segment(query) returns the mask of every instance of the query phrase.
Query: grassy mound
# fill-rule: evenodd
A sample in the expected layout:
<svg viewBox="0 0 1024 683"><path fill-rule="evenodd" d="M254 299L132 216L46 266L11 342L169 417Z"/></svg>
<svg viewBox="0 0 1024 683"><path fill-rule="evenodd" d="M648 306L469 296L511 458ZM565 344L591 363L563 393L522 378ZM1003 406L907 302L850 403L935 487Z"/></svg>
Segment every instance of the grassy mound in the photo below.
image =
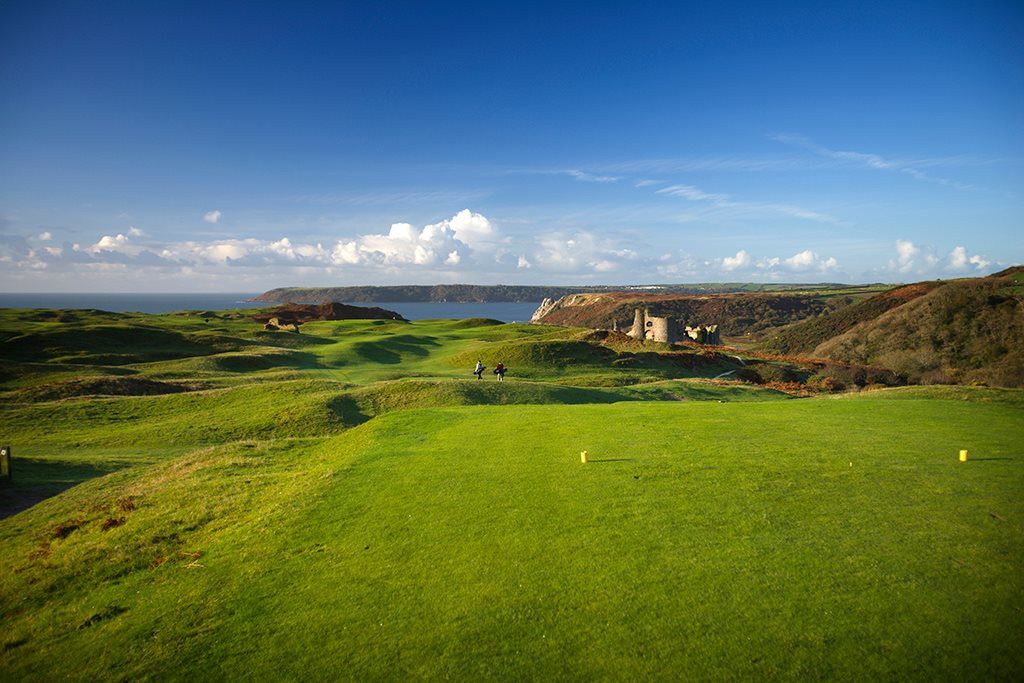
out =
<svg viewBox="0 0 1024 683"><path fill-rule="evenodd" d="M372 417L395 411L434 407L481 405L609 403L633 398L627 394L605 390L562 386L556 384L470 381L436 380L406 380L380 383L348 392L331 403L347 423L360 423Z"/></svg>
<svg viewBox="0 0 1024 683"><path fill-rule="evenodd" d="M452 329L461 329L487 327L504 325L505 323L499 320L487 318L465 318L467 319L456 320L451 326Z"/></svg>
<svg viewBox="0 0 1024 683"><path fill-rule="evenodd" d="M8 395L6 400L46 401L85 396L145 396L178 393L199 389L194 385L163 382L140 377L124 376L102 376L89 378L80 378L59 382L48 383L23 389Z"/></svg>
<svg viewBox="0 0 1024 683"><path fill-rule="evenodd" d="M602 366L610 364L616 357L616 353L610 349L583 341L569 340L533 340L501 343L497 342L479 345L472 350L453 356L450 361L453 366L472 368L477 359L481 359L489 369L493 369L499 361L514 371L521 369L563 369L574 366Z"/></svg>
<svg viewBox="0 0 1024 683"><path fill-rule="evenodd" d="M179 332L143 325L62 325L55 328L32 332L11 337L4 341L4 353L10 360L36 361L45 360L65 363L115 365L210 354L218 350L211 342L192 339Z"/></svg>
<svg viewBox="0 0 1024 683"><path fill-rule="evenodd" d="M326 435L340 431L343 426L328 404L343 387L333 382L304 380L238 386L233 388L162 395L32 404L8 408L2 413L8 438L13 435L29 454L58 452L64 455L75 451L87 458L91 448L115 447L133 449L142 453L153 453L170 444L180 452L181 447L213 444L243 439Z"/></svg>

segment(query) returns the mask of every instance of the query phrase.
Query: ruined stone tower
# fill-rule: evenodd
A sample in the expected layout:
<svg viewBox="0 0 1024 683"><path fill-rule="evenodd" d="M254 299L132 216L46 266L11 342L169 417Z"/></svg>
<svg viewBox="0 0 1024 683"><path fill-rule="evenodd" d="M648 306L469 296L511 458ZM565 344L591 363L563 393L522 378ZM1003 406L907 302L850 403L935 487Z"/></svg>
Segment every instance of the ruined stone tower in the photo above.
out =
<svg viewBox="0 0 1024 683"><path fill-rule="evenodd" d="M634 320L627 334L635 339L654 341L671 344L680 339L691 339L699 343L716 345L721 344L717 325L710 325L691 327L684 327L671 316L651 316L646 306L642 309L638 307L634 312Z"/></svg>
<svg viewBox="0 0 1024 683"><path fill-rule="evenodd" d="M641 340L645 338L645 324L646 309L642 312L640 308L636 308L635 311L633 324L627 334L632 337Z"/></svg>
<svg viewBox="0 0 1024 683"><path fill-rule="evenodd" d="M666 343L674 343L677 338L677 325L673 318L665 317L651 316L647 308L635 308L633 325L627 334L635 339L656 341Z"/></svg>

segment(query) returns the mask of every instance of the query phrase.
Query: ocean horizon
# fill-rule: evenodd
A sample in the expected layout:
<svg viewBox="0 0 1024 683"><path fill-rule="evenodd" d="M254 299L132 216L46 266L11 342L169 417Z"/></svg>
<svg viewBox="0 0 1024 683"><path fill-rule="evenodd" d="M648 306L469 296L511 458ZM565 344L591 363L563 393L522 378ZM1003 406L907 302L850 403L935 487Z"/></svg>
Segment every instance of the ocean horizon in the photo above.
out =
<svg viewBox="0 0 1024 683"><path fill-rule="evenodd" d="M95 309L116 312L134 312L154 314L185 310L219 310L272 307L273 303L248 301L260 293L145 293L139 294L117 293L0 293L0 308L89 309ZM528 322L540 303L541 302L471 302L467 303L447 302L345 302L357 306L382 308L395 311L409 320L448 318L491 318L508 322Z"/></svg>

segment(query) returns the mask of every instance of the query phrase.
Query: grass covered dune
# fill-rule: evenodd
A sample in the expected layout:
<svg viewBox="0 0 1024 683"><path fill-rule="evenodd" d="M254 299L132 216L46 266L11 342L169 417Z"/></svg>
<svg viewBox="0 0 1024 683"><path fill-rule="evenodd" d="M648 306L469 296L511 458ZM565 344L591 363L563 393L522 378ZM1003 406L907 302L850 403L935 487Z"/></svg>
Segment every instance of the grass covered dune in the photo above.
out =
<svg viewBox="0 0 1024 683"><path fill-rule="evenodd" d="M1024 628L1024 481L1022 404L1015 392L932 388L873 392L847 397L768 402L626 402L607 405L509 405L419 409L383 414L338 435L245 442L207 447L91 480L0 523L0 606L3 616L0 673L4 679L255 678L627 678L758 677L960 679L1012 678L1022 670L1020 634ZM958 448L971 448L971 462L957 463Z"/></svg>

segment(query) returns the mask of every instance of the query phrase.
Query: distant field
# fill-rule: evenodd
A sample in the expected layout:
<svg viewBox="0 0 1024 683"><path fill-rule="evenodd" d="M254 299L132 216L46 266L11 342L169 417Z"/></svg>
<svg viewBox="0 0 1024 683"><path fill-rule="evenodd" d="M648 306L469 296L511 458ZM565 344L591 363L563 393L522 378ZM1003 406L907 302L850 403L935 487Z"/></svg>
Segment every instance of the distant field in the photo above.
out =
<svg viewBox="0 0 1024 683"><path fill-rule="evenodd" d="M456 678L685 678L1002 679L1021 671L1024 585L1024 392L972 387L913 387L799 399L763 386L714 378L740 361L697 354L640 354L590 342L585 330L467 321L310 323L299 333L267 333L240 314L206 322L192 314L120 317L82 312L62 323L35 313L0 311L0 436L18 455L15 487L0 488L0 502L10 513L48 494L60 493L0 522L0 678L14 680L172 678ZM505 383L470 376L476 358L512 367Z"/></svg>

